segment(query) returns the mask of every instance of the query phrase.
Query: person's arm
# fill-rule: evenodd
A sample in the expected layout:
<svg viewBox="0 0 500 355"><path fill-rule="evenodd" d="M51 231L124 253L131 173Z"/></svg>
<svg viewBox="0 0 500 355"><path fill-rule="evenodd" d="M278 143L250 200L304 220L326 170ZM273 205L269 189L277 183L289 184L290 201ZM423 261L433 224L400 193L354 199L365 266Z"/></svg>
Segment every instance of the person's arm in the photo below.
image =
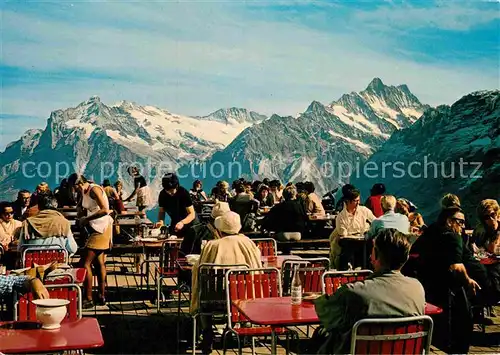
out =
<svg viewBox="0 0 500 355"><path fill-rule="evenodd" d="M91 215L80 219L80 225L84 225L90 221L110 214L111 211L105 207L105 201L100 189L101 188L94 186L90 192L90 197L94 200L95 200L100 209L98 211Z"/></svg>
<svg viewBox="0 0 500 355"><path fill-rule="evenodd" d="M0 296L4 297L12 294L14 290L22 292L30 291L34 293L35 297L43 299L50 298L47 290L39 279L26 276L15 276L11 275L7 276L3 275L0 275Z"/></svg>
<svg viewBox="0 0 500 355"><path fill-rule="evenodd" d="M134 189L130 196L126 199L122 201L124 202L128 202L133 198L134 198L137 193L137 192L140 187L140 183L139 181L134 179Z"/></svg>
<svg viewBox="0 0 500 355"><path fill-rule="evenodd" d="M159 228L164 225L164 221L166 213L164 208L163 207L159 207L158 215L158 219L156 223L155 224L155 228Z"/></svg>
<svg viewBox="0 0 500 355"><path fill-rule="evenodd" d="M463 263L459 263L457 264L452 264L450 267L450 271L454 272L455 274L464 279L466 284L470 287L474 294L476 294L477 290L481 290L480 286L476 281L469 277L466 269L464 264Z"/></svg>
<svg viewBox="0 0 500 355"><path fill-rule="evenodd" d="M185 218L178 222L175 227L175 231L178 231L182 229L185 225L190 223L196 218L196 214L194 210L194 208L192 205L188 207L186 207L186 210L188 214Z"/></svg>
<svg viewBox="0 0 500 355"><path fill-rule="evenodd" d="M449 266L449 271L454 273L458 278L463 280L472 290L475 293L482 288L479 285L476 281L469 277L465 266L463 263L463 248L465 247L463 244L462 237L451 232L447 232L442 235L442 238L444 242L444 246L448 252L444 256Z"/></svg>
<svg viewBox="0 0 500 355"><path fill-rule="evenodd" d="M78 251L78 246L74 238L73 234L70 229L68 236L67 234L65 248L68 252L70 256L74 254Z"/></svg>
<svg viewBox="0 0 500 355"><path fill-rule="evenodd" d="M338 233L337 234L341 237L347 236L349 233L348 229L348 225L347 212L341 212L336 219L336 229Z"/></svg>

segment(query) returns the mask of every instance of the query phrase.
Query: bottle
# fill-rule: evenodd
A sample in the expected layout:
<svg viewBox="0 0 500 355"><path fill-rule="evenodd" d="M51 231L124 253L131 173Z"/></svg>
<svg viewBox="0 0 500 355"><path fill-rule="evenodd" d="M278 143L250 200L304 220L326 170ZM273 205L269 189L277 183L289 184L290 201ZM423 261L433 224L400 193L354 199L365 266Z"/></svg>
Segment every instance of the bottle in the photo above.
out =
<svg viewBox="0 0 500 355"><path fill-rule="evenodd" d="M291 290L291 304L294 305L300 305L302 302L302 287L300 277L297 266L295 266L294 271L294 275L292 279Z"/></svg>

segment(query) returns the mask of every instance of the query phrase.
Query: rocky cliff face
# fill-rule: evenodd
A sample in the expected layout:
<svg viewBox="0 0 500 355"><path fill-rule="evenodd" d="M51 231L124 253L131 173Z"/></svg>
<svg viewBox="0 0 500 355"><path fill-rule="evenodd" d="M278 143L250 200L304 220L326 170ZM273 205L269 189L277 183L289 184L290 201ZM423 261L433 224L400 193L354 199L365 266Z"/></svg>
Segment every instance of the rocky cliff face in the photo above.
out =
<svg viewBox="0 0 500 355"><path fill-rule="evenodd" d="M115 105L106 105L97 97L92 97L75 107L52 112L44 130L29 130L17 141L10 144L0 156L0 199L11 199L18 189L24 188L33 189L40 181L47 181L51 187L55 187L64 176L74 171L81 172L99 182L105 177L124 180L129 192L131 188L130 178L126 173L126 169L131 163L136 163L144 167L144 172L152 178L163 173L160 169L171 170L189 161L207 158L230 143L241 131L267 117L239 108L222 109L204 117L192 117L179 115L151 106L142 106L134 103L123 101ZM158 177L152 183L158 185Z"/></svg>
<svg viewBox="0 0 500 355"><path fill-rule="evenodd" d="M489 198L500 199L500 91L490 91L476 92L465 96L451 106L441 106L429 110L411 127L395 132L391 137L366 163L353 177L352 182L361 188L365 198L373 183L382 182L386 184L389 193L408 198L418 206L423 214L433 220L438 213L440 198L447 193L455 193L460 197L469 217L475 218L475 208L482 199ZM386 167L382 177L384 163ZM367 174L366 167L371 169Z"/></svg>

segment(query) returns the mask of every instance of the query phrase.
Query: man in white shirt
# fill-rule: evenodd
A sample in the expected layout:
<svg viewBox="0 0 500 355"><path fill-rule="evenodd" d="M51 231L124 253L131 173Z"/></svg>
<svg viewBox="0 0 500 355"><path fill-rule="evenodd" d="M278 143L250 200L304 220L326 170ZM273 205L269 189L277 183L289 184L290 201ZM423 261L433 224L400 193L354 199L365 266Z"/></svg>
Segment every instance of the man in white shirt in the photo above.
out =
<svg viewBox="0 0 500 355"><path fill-rule="evenodd" d="M331 264L335 266L336 269L346 269L347 263L352 261L352 254L351 252L343 254L351 254L351 255L346 255L345 262L341 260L342 249L341 244L341 240L348 240L348 237L362 237L369 230L371 222L376 218L370 209L359 205L361 200L360 191L355 188L347 190L344 195L345 199L344 206L342 210L336 218L336 227L330 237L331 246L330 253Z"/></svg>

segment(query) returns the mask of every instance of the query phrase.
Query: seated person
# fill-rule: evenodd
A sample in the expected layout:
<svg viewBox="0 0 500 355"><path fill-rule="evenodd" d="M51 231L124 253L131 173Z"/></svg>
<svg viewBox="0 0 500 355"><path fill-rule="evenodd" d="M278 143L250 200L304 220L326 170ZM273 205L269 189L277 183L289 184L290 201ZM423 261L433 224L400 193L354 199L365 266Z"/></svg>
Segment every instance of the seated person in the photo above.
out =
<svg viewBox="0 0 500 355"><path fill-rule="evenodd" d="M367 199L365 203L365 207L369 208L374 214L377 218L383 216L384 212L381 205L381 200L386 190L385 185L381 183L378 183L373 185L370 191L371 196Z"/></svg>
<svg viewBox="0 0 500 355"><path fill-rule="evenodd" d="M396 197L389 195L384 195L381 199L381 207L384 214L372 222L370 229L368 233L368 237L373 237L377 234L379 230L389 228L393 228L397 230L402 233L407 234L410 232L410 224L408 218L404 215L397 213L396 214L394 210L396 205Z"/></svg>
<svg viewBox="0 0 500 355"><path fill-rule="evenodd" d="M198 269L199 265L206 263L228 265L233 265L237 264L248 265L249 268L261 268L262 266L260 250L253 241L244 235L240 234L241 225L240 216L236 213L231 211L225 213L215 219L215 226L221 235L220 239L213 240L208 242L202 251L199 259L193 268L192 275L192 287L190 311L193 315L197 310L199 306L198 275ZM213 338L211 317L202 317L201 320L203 331L203 339L202 350L204 353L211 348Z"/></svg>
<svg viewBox="0 0 500 355"><path fill-rule="evenodd" d="M9 202L4 201L0 203L0 244L4 250L9 250L12 244L15 240L19 233L20 229L23 223L14 219L14 210L12 206Z"/></svg>
<svg viewBox="0 0 500 355"><path fill-rule="evenodd" d="M15 219L22 222L22 221L28 217L30 202L31 195L29 191L27 190L22 190L18 192L18 193L16 201L14 201L12 205L14 212L14 219Z"/></svg>
<svg viewBox="0 0 500 355"><path fill-rule="evenodd" d="M475 229L473 233L472 240L478 248L482 248L489 251L491 253L495 253L495 249L497 234L500 230L500 207L497 201L492 199L487 199L482 201L477 208L477 216L480 222Z"/></svg>
<svg viewBox="0 0 500 355"><path fill-rule="evenodd" d="M228 202L231 197L229 190L230 187L228 182L226 181L218 181L215 187L212 189L211 194L211 199L218 201L224 202Z"/></svg>
<svg viewBox="0 0 500 355"><path fill-rule="evenodd" d="M245 187L242 182L238 180L234 185L236 195L232 197L229 201L229 205L231 210L239 214L242 222L242 230L246 232L249 231L254 231L256 222L254 214L257 212L259 203L250 196L246 191Z"/></svg>
<svg viewBox="0 0 500 355"><path fill-rule="evenodd" d="M325 211L322 205L321 199L315 192L315 187L313 183L308 181L303 184L304 188L307 193L306 203L307 205L307 212L311 214L318 215L325 215Z"/></svg>
<svg viewBox="0 0 500 355"><path fill-rule="evenodd" d="M424 220L421 214L416 212L415 212L408 214L408 219L410 223L410 232L415 234L420 235L426 227Z"/></svg>
<svg viewBox="0 0 500 355"><path fill-rule="evenodd" d="M13 294L14 290L15 291L23 293L28 292L32 292L36 298L42 299L46 299L51 298L47 290L43 284L38 278L34 278L29 276L17 276L11 275L7 276L3 275L0 275L0 299L5 298Z"/></svg>
<svg viewBox="0 0 500 355"><path fill-rule="evenodd" d="M257 194L255 198L259 203L259 207L261 208L274 206L274 204L273 195L269 193L269 188L267 185L261 184L258 189L258 190Z"/></svg>
<svg viewBox="0 0 500 355"><path fill-rule="evenodd" d="M281 203L274 206L266 216L263 223L263 228L267 230L276 232L276 238L283 241L294 240L298 241L306 229L306 225L308 218L305 210L299 200L296 199L298 193L293 185L292 186L286 187L283 193L284 202Z"/></svg>
<svg viewBox="0 0 500 355"><path fill-rule="evenodd" d="M57 201L51 193L42 193L38 195L38 207L40 211L36 216L30 217L23 222L20 235L19 250L26 246L49 245L58 245L67 250L69 255L76 253L78 248L71 231L71 224L61 213L57 211Z"/></svg>
<svg viewBox="0 0 500 355"><path fill-rule="evenodd" d="M344 192L344 207L337 217L335 229L330 236L330 241L331 245L330 252L331 265L334 265L337 270L345 270L347 267L347 261L352 262L352 255L346 255L346 260L341 260L342 249L340 245L341 238L352 235L357 235L362 236L369 230L370 224L375 218L372 211L365 207L359 205L361 200L359 190L354 188Z"/></svg>
<svg viewBox="0 0 500 355"><path fill-rule="evenodd" d="M209 199L208 198L205 192L204 192L202 183L200 180L196 180L193 182L193 186L192 188L189 192L191 196L192 201L195 202L207 201Z"/></svg>
<svg viewBox="0 0 500 355"><path fill-rule="evenodd" d="M270 186L270 192L273 197L273 200L275 204L277 204L284 201L282 194L283 194L283 188L280 181L278 180L271 180L270 183L269 188Z"/></svg>
<svg viewBox="0 0 500 355"><path fill-rule="evenodd" d="M371 261L375 272L364 281L346 284L342 287L332 296L323 295L315 301L315 307L327 339L319 351L322 354L344 354L349 352L351 332L353 326L357 321L365 318L384 317L406 317L423 315L425 311L425 296L423 287L418 280L404 276L399 272L409 257L410 244L406 236L394 229L383 229L375 236L371 256Z"/></svg>
<svg viewBox="0 0 500 355"><path fill-rule="evenodd" d="M215 227L214 222L217 217L221 216L227 212L231 211L229 204L226 202L217 202L212 209L211 214L211 218L206 224L208 234L204 233L201 233L201 239L206 240L219 239L220 235L219 231Z"/></svg>
<svg viewBox="0 0 500 355"><path fill-rule="evenodd" d="M498 291L495 286L498 282L498 275L488 274L486 268L475 259L472 252L464 243L462 236L462 230L465 224L465 217L460 207L454 206L442 210L437 223L424 232L418 241L418 251L421 261L421 269L419 273L423 284L426 290L427 298L431 303L441 306L446 305L448 298L448 290L463 286L470 289L475 295L480 291L483 300L492 301L498 299Z"/></svg>

